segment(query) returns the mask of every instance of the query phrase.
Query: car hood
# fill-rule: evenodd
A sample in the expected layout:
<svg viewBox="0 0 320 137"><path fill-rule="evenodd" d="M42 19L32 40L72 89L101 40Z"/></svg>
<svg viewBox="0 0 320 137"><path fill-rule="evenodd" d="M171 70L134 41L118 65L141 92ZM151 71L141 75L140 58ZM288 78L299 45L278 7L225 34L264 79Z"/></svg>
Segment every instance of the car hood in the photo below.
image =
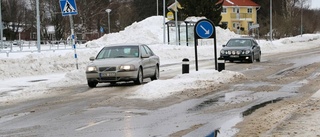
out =
<svg viewBox="0 0 320 137"><path fill-rule="evenodd" d="M125 64L132 64L134 65L138 64L138 63L140 59L138 58L106 58L108 59L104 59L94 60L94 61L89 63L89 66L99 66L97 67L102 66L117 66Z"/></svg>
<svg viewBox="0 0 320 137"><path fill-rule="evenodd" d="M251 50L252 48L248 46L249 47L224 47L221 49L226 50Z"/></svg>

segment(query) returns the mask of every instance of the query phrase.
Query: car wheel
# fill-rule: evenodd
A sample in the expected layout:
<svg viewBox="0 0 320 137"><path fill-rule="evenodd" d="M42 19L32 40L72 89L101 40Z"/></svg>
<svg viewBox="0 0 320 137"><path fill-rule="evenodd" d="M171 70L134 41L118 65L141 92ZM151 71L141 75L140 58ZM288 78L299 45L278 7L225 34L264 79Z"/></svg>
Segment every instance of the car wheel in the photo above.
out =
<svg viewBox="0 0 320 137"><path fill-rule="evenodd" d="M136 80L134 80L134 83L138 85L142 84L143 82L143 73L142 68L139 68L138 73Z"/></svg>
<svg viewBox="0 0 320 137"><path fill-rule="evenodd" d="M92 88L97 87L95 86L99 83L95 81L89 81L87 82L89 87Z"/></svg>
<svg viewBox="0 0 320 137"><path fill-rule="evenodd" d="M253 63L254 61L254 56L253 53L249 59L249 63Z"/></svg>
<svg viewBox="0 0 320 137"><path fill-rule="evenodd" d="M110 82L110 85L115 85L117 83L115 82Z"/></svg>
<svg viewBox="0 0 320 137"><path fill-rule="evenodd" d="M262 61L261 60L261 54L260 52L258 59L255 60L258 62Z"/></svg>
<svg viewBox="0 0 320 137"><path fill-rule="evenodd" d="M152 81L155 80L159 79L159 70L158 66L156 66L154 74L151 78Z"/></svg>
<svg viewBox="0 0 320 137"><path fill-rule="evenodd" d="M235 61L233 60L229 60L229 62L233 63Z"/></svg>

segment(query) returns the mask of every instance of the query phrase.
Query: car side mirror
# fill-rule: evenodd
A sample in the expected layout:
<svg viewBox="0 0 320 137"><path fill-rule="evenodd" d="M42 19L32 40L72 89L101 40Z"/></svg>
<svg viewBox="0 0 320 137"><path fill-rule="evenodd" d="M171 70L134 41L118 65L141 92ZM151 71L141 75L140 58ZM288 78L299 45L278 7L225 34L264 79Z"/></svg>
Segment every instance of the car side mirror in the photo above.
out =
<svg viewBox="0 0 320 137"><path fill-rule="evenodd" d="M94 57L90 57L89 59L90 61L94 61L96 59Z"/></svg>
<svg viewBox="0 0 320 137"><path fill-rule="evenodd" d="M147 54L142 54L141 57L144 58L149 58L151 56Z"/></svg>
<svg viewBox="0 0 320 137"><path fill-rule="evenodd" d="M222 47L225 47L227 45L222 45Z"/></svg>

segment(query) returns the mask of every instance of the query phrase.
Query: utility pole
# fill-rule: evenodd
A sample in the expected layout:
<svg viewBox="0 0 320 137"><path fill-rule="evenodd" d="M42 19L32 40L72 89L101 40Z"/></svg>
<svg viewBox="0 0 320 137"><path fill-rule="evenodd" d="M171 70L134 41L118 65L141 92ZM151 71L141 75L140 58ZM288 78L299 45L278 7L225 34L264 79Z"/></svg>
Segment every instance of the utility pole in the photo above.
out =
<svg viewBox="0 0 320 137"><path fill-rule="evenodd" d="M163 0L163 44L165 44L165 31L166 33L165 28L166 30L165 25L165 13L166 9L165 4L165 0Z"/></svg>

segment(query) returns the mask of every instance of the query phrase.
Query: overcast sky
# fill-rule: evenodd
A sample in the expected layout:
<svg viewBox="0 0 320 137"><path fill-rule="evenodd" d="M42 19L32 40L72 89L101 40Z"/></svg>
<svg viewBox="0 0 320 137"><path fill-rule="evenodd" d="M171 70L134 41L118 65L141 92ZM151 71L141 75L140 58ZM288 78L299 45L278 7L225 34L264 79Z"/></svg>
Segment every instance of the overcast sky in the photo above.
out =
<svg viewBox="0 0 320 137"><path fill-rule="evenodd" d="M310 8L320 8L320 0L311 0L312 2Z"/></svg>

